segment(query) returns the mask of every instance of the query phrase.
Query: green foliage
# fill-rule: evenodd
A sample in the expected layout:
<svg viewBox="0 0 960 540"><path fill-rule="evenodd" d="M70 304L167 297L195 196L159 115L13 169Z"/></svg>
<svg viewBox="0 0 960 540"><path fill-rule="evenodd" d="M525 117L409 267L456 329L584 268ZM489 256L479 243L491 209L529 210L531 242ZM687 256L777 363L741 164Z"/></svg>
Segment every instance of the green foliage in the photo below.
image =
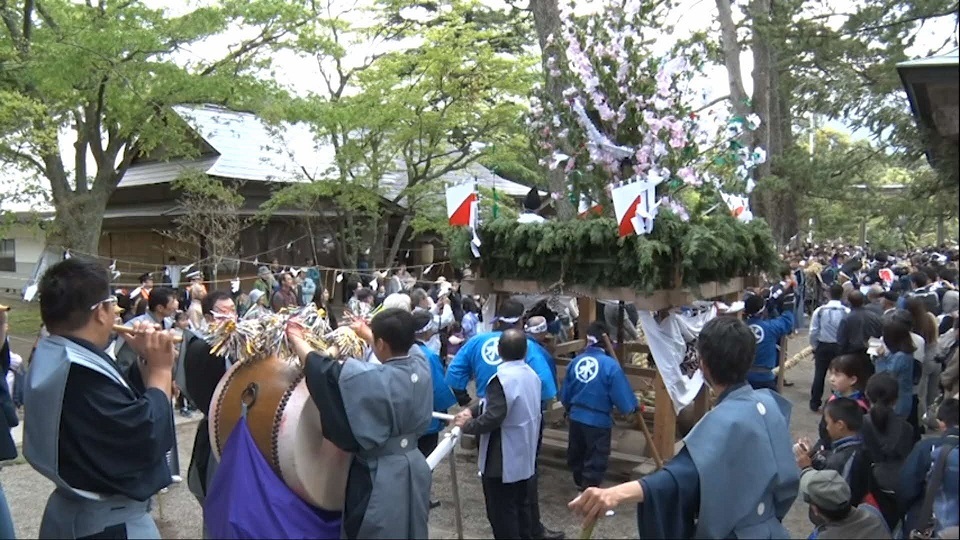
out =
<svg viewBox="0 0 960 540"><path fill-rule="evenodd" d="M565 222L549 221L543 224L518 224L515 219L497 219L482 225L479 232L483 254L477 266L481 276L489 278L534 280L545 285L556 283L629 287L646 293L683 286L692 287L708 281L722 281L773 269L778 257L769 230L761 220L743 224L725 212L716 212L686 223L668 211L659 214L652 234L644 236L634 235L618 239L616 220L602 217ZM467 233L461 230L451 244L451 256L456 264L471 264Z"/></svg>
<svg viewBox="0 0 960 540"><path fill-rule="evenodd" d="M141 0L121 2L77 2L70 0L15 0L0 2L0 15L5 23L0 29L0 158L40 184L47 184L56 212L57 243L95 253L105 204L135 157L153 153L165 158L194 153L193 142L169 107L179 104L214 103L251 111L279 94L276 83L259 75L270 63L270 52L282 42L291 29L307 21L306 2L273 0L219 0L173 14ZM220 57L207 54L205 60L189 60L184 51L210 50L211 42L222 43L226 52ZM59 132L71 143L69 153L63 154L55 138Z"/></svg>

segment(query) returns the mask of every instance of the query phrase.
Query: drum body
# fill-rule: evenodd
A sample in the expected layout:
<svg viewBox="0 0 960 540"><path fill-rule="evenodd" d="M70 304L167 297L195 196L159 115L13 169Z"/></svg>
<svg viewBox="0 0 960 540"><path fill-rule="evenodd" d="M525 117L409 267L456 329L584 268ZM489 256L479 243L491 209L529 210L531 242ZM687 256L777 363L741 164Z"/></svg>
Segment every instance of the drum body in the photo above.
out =
<svg viewBox="0 0 960 540"><path fill-rule="evenodd" d="M231 432L242 416L242 404L247 403L247 420L252 437L265 459L290 488L308 503L328 511L339 511L343 509L345 490L351 455L339 449L331 442L323 438L320 414L307 389L300 364L295 360L284 360L272 355L234 364L223 377L215 390L211 404L209 433L212 450L218 460Z"/></svg>

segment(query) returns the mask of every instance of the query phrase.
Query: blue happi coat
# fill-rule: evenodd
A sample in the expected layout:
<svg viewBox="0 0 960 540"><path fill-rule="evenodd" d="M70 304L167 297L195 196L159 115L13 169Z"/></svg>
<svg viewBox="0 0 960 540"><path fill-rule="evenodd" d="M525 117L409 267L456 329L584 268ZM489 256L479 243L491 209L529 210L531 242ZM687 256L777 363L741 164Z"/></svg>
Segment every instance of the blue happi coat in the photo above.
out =
<svg viewBox="0 0 960 540"><path fill-rule="evenodd" d="M475 381L477 397L484 397L487 384L496 373L497 367L502 361L499 354L498 347L501 331L493 331L478 335L466 342L448 366L445 381L450 388L457 390L465 390L471 378ZM526 358L526 362L537 374L541 381L541 400L548 401L556 397L557 393L554 375L549 368L552 362L547 352L533 340L528 338L527 342L528 346Z"/></svg>
<svg viewBox="0 0 960 540"><path fill-rule="evenodd" d="M611 428L613 424L611 413L614 406L623 414L635 411L638 405L637 399L619 363L598 347L592 346L587 348L569 364L560 394L560 400L569 414L570 419L590 426L602 428Z"/></svg>
<svg viewBox="0 0 960 540"><path fill-rule="evenodd" d="M418 342L418 346L430 364L433 390L433 409L435 412L446 413L448 409L457 403L456 398L450 388L444 380L444 369L440 357L432 351L424 344ZM444 422L438 419L433 419L425 434L429 435L440 432L444 426Z"/></svg>
<svg viewBox="0 0 960 540"><path fill-rule="evenodd" d="M748 318L746 322L756 338L756 346L755 359L752 370L748 375L748 380L752 382L765 382L773 380L777 377L770 370L777 366L779 359L779 353L777 347L781 339L791 333L794 328L795 315L793 311L788 311L773 319L764 319L757 317Z"/></svg>

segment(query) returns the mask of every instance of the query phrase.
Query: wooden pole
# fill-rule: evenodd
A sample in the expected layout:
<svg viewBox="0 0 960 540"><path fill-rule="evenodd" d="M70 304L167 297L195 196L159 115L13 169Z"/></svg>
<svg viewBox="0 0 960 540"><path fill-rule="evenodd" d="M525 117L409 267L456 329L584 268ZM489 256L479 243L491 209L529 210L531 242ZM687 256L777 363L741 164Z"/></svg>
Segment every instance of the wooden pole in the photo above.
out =
<svg viewBox="0 0 960 540"><path fill-rule="evenodd" d="M618 360L622 368L625 361L626 353L623 348L624 340L624 328L625 308L625 304L623 300L619 300L618 303L618 315L617 338L617 344L620 346L619 355L615 356Z"/></svg>
<svg viewBox="0 0 960 540"><path fill-rule="evenodd" d="M642 403L636 413L637 423L645 438L647 446L650 450L658 469L663 467L663 461L662 456L648 427L642 413ZM604 346L608 354L615 357L614 354L615 353L613 345L608 335L604 334Z"/></svg>
<svg viewBox="0 0 960 540"><path fill-rule="evenodd" d="M577 322L577 338L585 340L588 327L597 317L596 303L594 299L586 297L577 297L579 316Z"/></svg>
<svg viewBox="0 0 960 540"><path fill-rule="evenodd" d="M671 398L658 371L654 381L655 397L654 430L653 435L654 443L661 456L673 457L675 451L676 425L676 416Z"/></svg>

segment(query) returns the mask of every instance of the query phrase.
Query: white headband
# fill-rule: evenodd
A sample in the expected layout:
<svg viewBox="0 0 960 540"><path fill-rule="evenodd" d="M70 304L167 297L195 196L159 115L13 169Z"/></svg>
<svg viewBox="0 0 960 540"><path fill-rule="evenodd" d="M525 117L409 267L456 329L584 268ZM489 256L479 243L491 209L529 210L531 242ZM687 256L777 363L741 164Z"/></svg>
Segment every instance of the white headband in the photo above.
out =
<svg viewBox="0 0 960 540"><path fill-rule="evenodd" d="M503 317L499 317L495 320L508 324L514 324L518 322L521 318L523 316L518 316L517 317L513 317L507 318Z"/></svg>
<svg viewBox="0 0 960 540"><path fill-rule="evenodd" d="M547 332L548 328L546 321L544 321L536 325L530 326L525 327L526 332L533 334L543 333Z"/></svg>

